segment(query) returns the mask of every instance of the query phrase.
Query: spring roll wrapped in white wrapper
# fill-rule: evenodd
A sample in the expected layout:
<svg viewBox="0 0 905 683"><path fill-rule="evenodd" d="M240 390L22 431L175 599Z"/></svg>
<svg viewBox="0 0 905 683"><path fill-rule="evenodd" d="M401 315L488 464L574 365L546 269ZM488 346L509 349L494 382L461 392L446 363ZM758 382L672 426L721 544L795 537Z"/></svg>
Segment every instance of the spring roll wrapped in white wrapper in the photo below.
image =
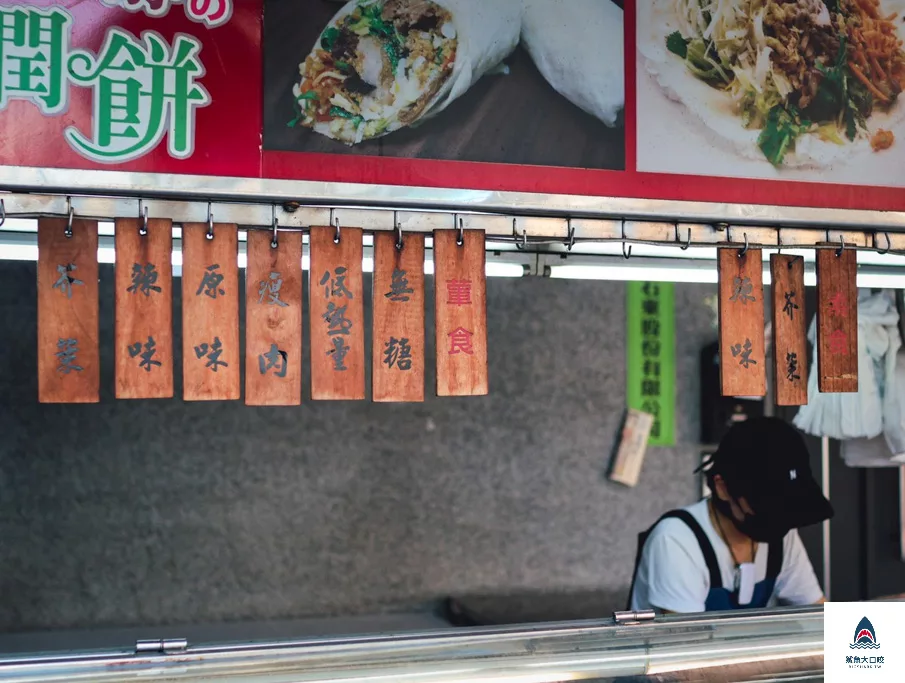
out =
<svg viewBox="0 0 905 683"><path fill-rule="evenodd" d="M521 0L353 0L344 5L324 29L306 61L300 65L301 80L293 90L300 107L298 123L349 145L385 135L401 128L414 125L442 111L483 76L500 65L519 43L522 8Z"/></svg>
<svg viewBox="0 0 905 683"><path fill-rule="evenodd" d="M540 72L555 90L578 107L610 126L614 125L625 101L623 11L610 0L523 0L525 5L522 28L522 41Z"/></svg>

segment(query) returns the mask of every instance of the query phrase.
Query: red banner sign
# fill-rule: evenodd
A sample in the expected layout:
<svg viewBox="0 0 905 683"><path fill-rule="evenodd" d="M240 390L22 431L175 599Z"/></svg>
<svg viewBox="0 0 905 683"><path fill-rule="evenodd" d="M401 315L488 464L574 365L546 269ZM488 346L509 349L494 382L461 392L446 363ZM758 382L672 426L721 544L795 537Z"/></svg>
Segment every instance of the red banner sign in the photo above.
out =
<svg viewBox="0 0 905 683"><path fill-rule="evenodd" d="M371 0L288 2L281 0L0 0L0 166L274 179L854 209L905 210L905 29L903 0L847 0L790 4L788 13L752 0L726 0L711 14L692 0L563 0Z"/></svg>

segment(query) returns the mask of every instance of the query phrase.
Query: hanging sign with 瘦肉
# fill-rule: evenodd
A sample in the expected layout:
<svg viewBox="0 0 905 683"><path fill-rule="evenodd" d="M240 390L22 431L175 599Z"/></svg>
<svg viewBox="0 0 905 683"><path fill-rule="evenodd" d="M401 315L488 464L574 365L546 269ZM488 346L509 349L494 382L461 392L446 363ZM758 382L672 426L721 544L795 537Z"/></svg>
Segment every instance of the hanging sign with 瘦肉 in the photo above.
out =
<svg viewBox="0 0 905 683"><path fill-rule="evenodd" d="M372 355L372 397L375 402L420 402L424 400L425 360L424 236L420 234L407 234L398 238L390 232L381 232L374 235L373 322Z"/></svg>
<svg viewBox="0 0 905 683"><path fill-rule="evenodd" d="M245 403L249 405L297 405L301 404L302 358L302 236L300 231L285 231L274 237L270 231L249 230L247 234Z"/></svg>
<svg viewBox="0 0 905 683"><path fill-rule="evenodd" d="M118 218L115 222L115 332L114 336L115 378L115 397L120 399L172 398L174 391L172 297L172 222L168 219L150 219Z"/></svg>
<svg viewBox="0 0 905 683"><path fill-rule="evenodd" d="M718 250L720 369L722 396L759 397L766 394L766 374L764 366L764 318L762 256L760 249L738 249L723 248Z"/></svg>
<svg viewBox="0 0 905 683"><path fill-rule="evenodd" d="M91 403L99 401L99 352L98 229L96 221L44 218L38 220L38 253L37 276L38 311L38 397L40 403Z"/></svg>
<svg viewBox="0 0 905 683"><path fill-rule="evenodd" d="M482 230L439 230L434 232L435 291L437 396L453 396L486 395L488 391L488 372L486 304L485 237Z"/></svg>
<svg viewBox="0 0 905 683"><path fill-rule="evenodd" d="M804 270L804 259L800 256L775 254L770 257L771 270L774 370L775 402L781 406L805 405L808 401L808 378Z"/></svg>
<svg viewBox="0 0 905 683"><path fill-rule="evenodd" d="M193 223L184 225L182 237L183 255L182 279L184 400L189 401L218 400L235 400L240 398L239 302L238 258L238 230L235 224L221 224Z"/></svg>
<svg viewBox="0 0 905 683"><path fill-rule="evenodd" d="M309 302L312 400L361 400L365 398L365 373L362 257L363 253L362 230L357 228L335 227L311 227L310 235Z"/></svg>
<svg viewBox="0 0 905 683"><path fill-rule="evenodd" d="M856 279L857 264L855 249L817 249L817 339L818 387L821 393L849 393L858 391L858 309Z"/></svg>
<svg viewBox="0 0 905 683"><path fill-rule="evenodd" d="M650 445L669 446L674 444L675 372L674 285L670 283L648 282L629 282L627 292L627 408L650 414L653 418L648 441Z"/></svg>

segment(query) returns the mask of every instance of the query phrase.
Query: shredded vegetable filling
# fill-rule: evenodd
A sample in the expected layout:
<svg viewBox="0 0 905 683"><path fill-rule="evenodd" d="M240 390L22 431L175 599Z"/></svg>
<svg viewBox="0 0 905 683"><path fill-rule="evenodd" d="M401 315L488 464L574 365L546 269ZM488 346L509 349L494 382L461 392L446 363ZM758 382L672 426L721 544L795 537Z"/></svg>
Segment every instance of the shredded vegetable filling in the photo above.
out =
<svg viewBox="0 0 905 683"><path fill-rule="evenodd" d="M731 96L746 127L760 131L757 144L770 162L779 167L787 154L794 151L796 140L808 132L837 145L870 136L866 122L876 109L889 110L905 86L905 52L895 24L902 19L895 14L883 14L879 0L673 0L680 29L666 37L666 48L684 61L689 71L712 87L724 90ZM890 132L874 150L892 145Z"/></svg>
<svg viewBox="0 0 905 683"><path fill-rule="evenodd" d="M297 117L290 122L290 126L302 125L349 144L353 144L394 131L415 121L426 108L453 71L457 48L457 37L451 14L441 6L429 0L359 0L353 10L324 30L315 49L299 67L301 79L294 89Z"/></svg>

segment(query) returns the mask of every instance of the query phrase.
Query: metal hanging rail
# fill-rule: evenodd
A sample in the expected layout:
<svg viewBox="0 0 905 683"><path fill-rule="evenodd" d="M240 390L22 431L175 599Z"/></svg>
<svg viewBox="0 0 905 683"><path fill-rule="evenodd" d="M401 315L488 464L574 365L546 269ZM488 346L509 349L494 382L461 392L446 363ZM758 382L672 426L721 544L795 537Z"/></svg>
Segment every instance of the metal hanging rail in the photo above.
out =
<svg viewBox="0 0 905 683"><path fill-rule="evenodd" d="M167 217L175 223L207 222L211 216L215 222L236 224L245 229L273 230L276 224L278 231L307 230L310 226L336 224L359 227L369 231L394 231L428 233L440 229L481 229L491 242L511 242L520 248L543 247L543 251L571 252L584 243L624 243L627 258L633 244L680 247L739 248L767 248L850 249L905 254L905 232L885 230L818 229L811 227L770 226L641 221L626 219L606 219L503 215L493 213L395 210L385 208L305 206L292 202L277 204L220 202L189 200L13 193L0 194L0 230L7 218L74 217L108 221L118 217Z"/></svg>

